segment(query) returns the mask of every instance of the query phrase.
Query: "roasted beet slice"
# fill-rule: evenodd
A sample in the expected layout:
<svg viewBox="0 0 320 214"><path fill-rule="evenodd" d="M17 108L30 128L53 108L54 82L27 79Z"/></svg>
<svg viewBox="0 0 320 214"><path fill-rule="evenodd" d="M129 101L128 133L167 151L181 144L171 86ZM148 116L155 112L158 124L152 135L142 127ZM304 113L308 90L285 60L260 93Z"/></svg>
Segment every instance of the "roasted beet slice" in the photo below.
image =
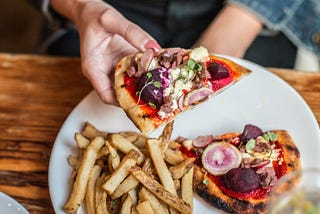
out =
<svg viewBox="0 0 320 214"><path fill-rule="evenodd" d="M250 139L256 139L257 137L262 135L263 133L263 131L259 128L256 126L249 124L247 124L244 128L244 129L241 136L241 140L242 142L246 142Z"/></svg>
<svg viewBox="0 0 320 214"><path fill-rule="evenodd" d="M224 66L219 64L220 63L213 62L211 63L210 63L207 69L209 72L211 76L212 81L213 80L217 80L226 78L230 76L228 70Z"/></svg>
<svg viewBox="0 0 320 214"><path fill-rule="evenodd" d="M260 177L253 169L249 168L233 168L222 177L222 180L225 186L230 189L236 192L239 192L244 193L249 192L259 187L261 181Z"/></svg>
<svg viewBox="0 0 320 214"><path fill-rule="evenodd" d="M146 72L142 75L138 84L137 90L138 94L137 94L140 98L142 100L148 104L158 108L163 104L163 87L161 75L161 71L159 69L156 69Z"/></svg>

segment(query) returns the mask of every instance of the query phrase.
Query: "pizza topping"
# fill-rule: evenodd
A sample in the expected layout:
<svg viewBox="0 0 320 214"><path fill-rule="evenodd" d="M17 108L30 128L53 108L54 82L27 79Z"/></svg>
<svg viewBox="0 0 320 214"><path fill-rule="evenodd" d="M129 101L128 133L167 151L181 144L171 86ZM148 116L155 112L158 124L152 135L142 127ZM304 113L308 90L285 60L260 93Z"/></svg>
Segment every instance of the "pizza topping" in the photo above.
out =
<svg viewBox="0 0 320 214"><path fill-rule="evenodd" d="M154 56L154 53L152 49L147 49L142 55L140 60L139 61L138 66L138 70L140 70L144 72L148 71L149 67L150 64Z"/></svg>
<svg viewBox="0 0 320 214"><path fill-rule="evenodd" d="M261 180L260 184L263 188L267 188L276 184L277 180L276 173L273 167L262 167L255 172L258 174L260 174Z"/></svg>
<svg viewBox="0 0 320 214"><path fill-rule="evenodd" d="M166 68L173 68L173 69L180 65L182 62L183 64L184 56L184 50L181 48L169 48L171 49L167 49L159 54L158 56L159 62L160 65Z"/></svg>
<svg viewBox="0 0 320 214"><path fill-rule="evenodd" d="M234 146L228 143L222 142L217 142L211 144L204 149L202 156L202 163L204 167L207 171L213 175L219 175L224 174L230 170L230 169L239 167L241 163L241 155L238 149Z"/></svg>
<svg viewBox="0 0 320 214"><path fill-rule="evenodd" d="M249 124L247 124L247 126L246 124L242 133L241 140L242 142L246 142L251 139L255 139L263 134L263 131L259 128L253 125Z"/></svg>
<svg viewBox="0 0 320 214"><path fill-rule="evenodd" d="M211 143L212 143L213 139L213 136L211 135L207 135L203 136L200 136L193 140L192 141L193 146L198 147L203 147L201 148L205 147Z"/></svg>
<svg viewBox="0 0 320 214"><path fill-rule="evenodd" d="M211 79L214 80L218 80L226 78L230 76L228 69L222 65L217 63L218 62L213 62L209 64L208 68L207 68L210 74Z"/></svg>
<svg viewBox="0 0 320 214"><path fill-rule="evenodd" d="M154 70L145 73L141 76L137 89L138 89L137 94L139 98L138 101L138 105L140 100L140 99L149 104L151 104L151 107L154 106L158 108L163 104L163 92L162 79L160 75L162 70L158 69L154 69Z"/></svg>
<svg viewBox="0 0 320 214"><path fill-rule="evenodd" d="M185 96L183 104L185 105L183 106L189 106L197 103L202 101L206 99L211 95L213 94L213 91L211 89L207 88L201 88L191 91Z"/></svg>
<svg viewBox="0 0 320 214"><path fill-rule="evenodd" d="M240 192L242 193L249 192L253 190L258 188L260 185L261 180L260 177L253 169L249 168L233 168L224 175L223 174L222 180L225 186L230 189L236 192Z"/></svg>

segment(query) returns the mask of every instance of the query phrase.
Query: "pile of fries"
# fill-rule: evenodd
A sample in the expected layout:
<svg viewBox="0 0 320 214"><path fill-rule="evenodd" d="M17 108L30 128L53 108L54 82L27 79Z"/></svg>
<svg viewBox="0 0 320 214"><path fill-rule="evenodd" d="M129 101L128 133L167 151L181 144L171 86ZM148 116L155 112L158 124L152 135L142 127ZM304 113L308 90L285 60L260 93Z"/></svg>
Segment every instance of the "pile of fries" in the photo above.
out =
<svg viewBox="0 0 320 214"><path fill-rule="evenodd" d="M74 169L72 174L73 186L72 191L64 207L65 213L76 213L82 204L85 204L87 213L92 214L108 213L135 214L173 214L180 213L187 214L192 213L193 199L193 191L192 187L193 177L193 168L194 158L190 158L179 151L180 144L170 140L173 127L173 122L169 123L158 138L148 138L140 133L132 132L108 133L99 130L90 123L86 122L83 128L79 133L75 133L75 140L79 149L79 155L76 157L70 155L68 162Z"/></svg>

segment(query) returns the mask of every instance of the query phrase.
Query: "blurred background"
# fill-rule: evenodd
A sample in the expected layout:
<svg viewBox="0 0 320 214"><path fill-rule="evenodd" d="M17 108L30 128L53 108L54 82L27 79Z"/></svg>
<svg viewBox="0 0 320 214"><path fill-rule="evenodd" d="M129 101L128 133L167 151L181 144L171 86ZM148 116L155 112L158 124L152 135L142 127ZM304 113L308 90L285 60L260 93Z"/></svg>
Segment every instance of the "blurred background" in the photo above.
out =
<svg viewBox="0 0 320 214"><path fill-rule="evenodd" d="M41 26L45 24L43 17L40 12L35 9L24 0L2 0L0 8L0 52L19 53L38 53L36 52L40 45ZM297 55L296 63L295 68L299 70L314 71L320 71L320 63L317 57L305 50L300 50L299 48Z"/></svg>
<svg viewBox="0 0 320 214"><path fill-rule="evenodd" d="M0 52L21 53L33 53L38 45L39 41L39 37L41 26L43 22L43 19L39 11L38 11L31 6L24 0L2 0L0 8Z"/></svg>

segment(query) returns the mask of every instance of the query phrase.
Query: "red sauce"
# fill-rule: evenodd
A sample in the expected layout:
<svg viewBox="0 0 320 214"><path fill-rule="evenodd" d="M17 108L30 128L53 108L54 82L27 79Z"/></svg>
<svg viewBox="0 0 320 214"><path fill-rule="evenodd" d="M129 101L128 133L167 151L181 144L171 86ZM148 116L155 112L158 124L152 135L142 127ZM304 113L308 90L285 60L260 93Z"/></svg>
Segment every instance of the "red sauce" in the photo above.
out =
<svg viewBox="0 0 320 214"><path fill-rule="evenodd" d="M213 180L213 181L219 188L225 194L232 197L240 199L250 199L248 198L257 199L262 199L266 197L271 188L271 187L265 189L261 187L258 188L249 192L244 193L240 192L236 192L224 186L222 179L222 176L216 176L209 174L207 174L208 177Z"/></svg>
<svg viewBox="0 0 320 214"><path fill-rule="evenodd" d="M260 187L256 189L246 193L236 192L230 189L225 186L222 180L222 176L215 176L208 173L207 174L208 178L212 180L219 188L225 194L231 197L233 197L241 199L262 199L266 198L272 187L264 188ZM181 152L187 155L188 157L192 157L196 158L195 164L196 164L200 167L202 167L201 156L201 154L196 154L196 151L192 150L189 150L182 145L180 148ZM287 168L285 164L284 163L280 165L279 165L278 161L273 161L273 166L276 173L276 176L278 179L287 173ZM275 146L275 149L280 149L280 152L278 158L283 158L284 156L283 151L280 146L279 142L274 142Z"/></svg>
<svg viewBox="0 0 320 214"><path fill-rule="evenodd" d="M214 62L219 64L226 68L229 72L229 77L217 80L210 80L210 81L212 85L212 89L213 91L217 91L225 86L229 84L235 79L236 79L238 78L235 78L239 76L239 72L233 69L228 65L224 62L213 57L211 57L211 60L207 62L207 66L212 63Z"/></svg>

